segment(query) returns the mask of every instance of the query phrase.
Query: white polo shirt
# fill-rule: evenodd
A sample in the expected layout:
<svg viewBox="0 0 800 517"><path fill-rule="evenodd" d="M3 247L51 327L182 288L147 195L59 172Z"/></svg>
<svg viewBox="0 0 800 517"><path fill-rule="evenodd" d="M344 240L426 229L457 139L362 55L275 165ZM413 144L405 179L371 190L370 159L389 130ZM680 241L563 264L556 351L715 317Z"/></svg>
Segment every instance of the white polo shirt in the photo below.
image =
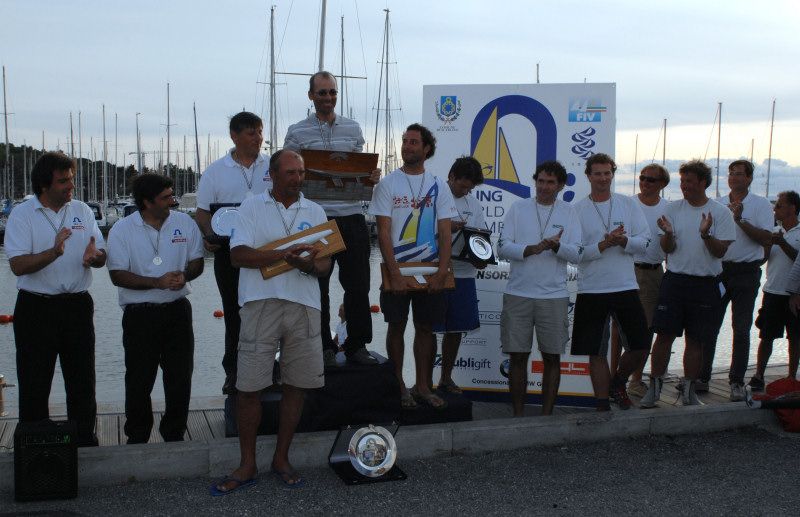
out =
<svg viewBox="0 0 800 517"><path fill-rule="evenodd" d="M742 202L743 208L741 219L748 222L756 228L764 230L771 231L774 225L774 213L771 203L765 198L749 192ZM764 247L749 238L737 223L735 241L730 244L723 258L723 262L751 262L764 260ZM731 204L730 195L719 199L719 202L727 206Z"/></svg>
<svg viewBox="0 0 800 517"><path fill-rule="evenodd" d="M729 209L717 201L710 199L701 207L694 207L684 199L679 199L671 202L665 209L665 216L672 226L675 242L675 249L667 255L666 269L671 272L695 276L717 276L722 273L722 259L714 256L709 252L701 237L699 229L703 215L712 214L712 224L709 232L711 236L724 241L732 241L736 239L736 230L732 215ZM659 237L665 233L659 228Z"/></svg>
<svg viewBox="0 0 800 517"><path fill-rule="evenodd" d="M92 210L83 202L74 200L67 203L57 213L41 204L37 195L18 206L10 213L6 226L4 246L9 259L20 256L39 253L53 248L56 235L62 226L70 229L73 233L65 242L64 254L38 272L17 276L17 288L37 293L53 295L86 291L90 287L92 280L92 268L83 266L83 255L93 235L97 249L105 249L105 244Z"/></svg>
<svg viewBox="0 0 800 517"><path fill-rule="evenodd" d="M269 172L269 156L264 153L260 153L255 161L249 168L245 168L232 159L233 147L225 156L214 162L202 173L197 193L197 208L209 211L212 203L240 203L247 198L249 193L256 196L268 190L273 186Z"/></svg>
<svg viewBox="0 0 800 517"><path fill-rule="evenodd" d="M786 282L793 264L793 262L778 245L772 245L767 266L767 279L762 290L765 292L778 295L788 295L786 288ZM800 250L800 224L795 226L787 231L781 227L777 227L774 231L780 231L788 244L795 249Z"/></svg>
<svg viewBox="0 0 800 517"><path fill-rule="evenodd" d="M658 230L657 220L663 215L666 208L670 202L663 198L659 198L659 202L654 206L649 206L645 204L639 199L638 194L632 197L640 207L650 230L651 238L651 242L644 253L638 254L634 256L634 263L660 264L664 261L665 255L657 238Z"/></svg>
<svg viewBox="0 0 800 517"><path fill-rule="evenodd" d="M580 221L577 216L573 205L557 198L552 205L546 206L538 204L535 198L517 200L509 209L504 218L504 224L498 247L500 257L511 260L511 268L505 293L528 298L540 299L561 298L570 296L567 286L567 262L578 263L582 254ZM541 253L524 257L524 250L527 245L536 245L546 238L553 237L563 230L559 243L559 250L555 254L551 249Z"/></svg>
<svg viewBox="0 0 800 517"><path fill-rule="evenodd" d="M638 204L629 197L612 193L610 200L595 203L587 196L575 203L575 211L580 221L583 252L579 266L578 293L606 293L630 290L638 290L638 283L635 276L633 257L645 252L651 241L650 230ZM601 252L598 244L605 239L605 235L622 224L628 238L625 248L616 245Z"/></svg>
<svg viewBox="0 0 800 517"><path fill-rule="evenodd" d="M287 233L284 223L289 227L289 234L295 234L328 221L324 211L320 206L304 197L301 192L299 199L287 209L282 203L275 203L269 192L265 192L258 196L245 200L238 210L233 233L230 244L231 249L241 245L257 248L286 237ZM320 293L317 278L301 274L296 268L266 280L262 279L260 268L241 268L239 282L239 306L251 301L274 298L298 303L320 310Z"/></svg>
<svg viewBox="0 0 800 517"><path fill-rule="evenodd" d="M127 271L143 277L159 277L168 272L185 270L190 261L204 256L204 252L202 236L197 225L189 215L172 210L159 231L144 222L138 211L116 223L109 232L107 266L110 271ZM187 282L181 290L159 289L138 290L119 287L119 302L122 307L135 303L168 303L188 295L192 290ZM157 266L153 261L157 255L162 262Z"/></svg>

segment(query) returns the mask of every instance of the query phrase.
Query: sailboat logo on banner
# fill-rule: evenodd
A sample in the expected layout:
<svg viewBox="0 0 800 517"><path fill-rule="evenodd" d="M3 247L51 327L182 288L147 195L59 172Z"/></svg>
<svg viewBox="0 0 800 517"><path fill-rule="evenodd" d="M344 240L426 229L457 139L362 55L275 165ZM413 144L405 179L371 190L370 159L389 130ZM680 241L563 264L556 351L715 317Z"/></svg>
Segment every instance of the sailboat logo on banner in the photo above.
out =
<svg viewBox="0 0 800 517"><path fill-rule="evenodd" d="M484 106L477 114L472 125L470 141L472 156L480 162L484 172L485 184L505 190L521 198L530 198L532 188L521 183L514 161L513 150L509 148L508 140L500 123L503 118L510 115L525 117L535 129L535 163L556 159L556 149L557 129L555 121L547 108L539 102L529 97L517 95L510 95L495 99Z"/></svg>

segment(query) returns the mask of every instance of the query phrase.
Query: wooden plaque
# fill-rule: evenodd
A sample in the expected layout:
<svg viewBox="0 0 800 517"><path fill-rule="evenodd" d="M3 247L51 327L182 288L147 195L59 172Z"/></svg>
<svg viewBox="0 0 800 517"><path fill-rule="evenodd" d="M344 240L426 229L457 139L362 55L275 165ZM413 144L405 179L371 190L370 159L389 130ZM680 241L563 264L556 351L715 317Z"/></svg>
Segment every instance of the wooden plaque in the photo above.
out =
<svg viewBox="0 0 800 517"><path fill-rule="evenodd" d="M421 284L412 276L405 277L407 291L425 291L427 288L427 284ZM388 269L385 263L381 263L381 271L383 288L388 291L393 291L391 283L391 278L389 274ZM438 268L439 262L409 262L407 263L397 263L400 269L412 267L434 267ZM452 268L452 262L448 266L448 273L445 279L444 290L451 290L455 289L455 281ZM434 275L422 275L427 281Z"/></svg>
<svg viewBox="0 0 800 517"><path fill-rule="evenodd" d="M301 150L302 155L306 169L306 175L302 190L305 196L312 199L349 200L370 200L374 184L370 179L371 172L377 168L378 160L378 154L337 151L313 150Z"/></svg>
<svg viewBox="0 0 800 517"><path fill-rule="evenodd" d="M315 258L322 258L327 257L346 249L346 247L335 220L331 220L326 223L318 225L303 231L275 241L258 248L260 250L273 250L284 244L312 234L329 230L333 231L333 233L324 238L328 244L324 244L321 240L314 243L313 246L321 250ZM267 266L260 268L264 280L280 275L295 268L283 260L282 260Z"/></svg>

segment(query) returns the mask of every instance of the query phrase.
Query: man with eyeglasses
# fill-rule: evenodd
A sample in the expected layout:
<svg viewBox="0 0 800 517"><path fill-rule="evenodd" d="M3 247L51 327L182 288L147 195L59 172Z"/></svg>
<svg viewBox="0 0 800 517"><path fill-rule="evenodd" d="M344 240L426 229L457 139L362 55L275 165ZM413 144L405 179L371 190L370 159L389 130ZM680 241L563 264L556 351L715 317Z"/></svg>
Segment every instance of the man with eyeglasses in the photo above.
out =
<svg viewBox="0 0 800 517"><path fill-rule="evenodd" d="M791 294L788 288L797 288L787 282L800 249L800 228L798 217L800 210L800 195L793 190L779 193L774 209L775 220L778 225L772 234L767 269L767 276L763 291L762 305L756 319L756 325L760 330L756 372L748 383L754 391L762 391L765 386L764 375L773 347L773 340L783 338L785 327L788 344L789 360L788 377L796 378L800 353L800 318L793 314L790 305Z"/></svg>
<svg viewBox="0 0 800 517"><path fill-rule="evenodd" d="M370 273L370 245L368 232L360 201L314 199L325 211L328 220L335 219L347 249L332 257L332 263L339 265L339 280L344 290L344 311L347 316L347 338L342 346L349 362L364 365L377 364L377 360L366 350L365 345L372 341L372 318L369 301ZM303 149L359 152L363 151L364 139L359 124L354 120L335 114L338 92L335 78L330 72L322 71L310 76L308 96L316 110L305 119L289 127L284 142L284 148L299 151ZM324 363L326 368L335 367L338 346L332 339L330 329L330 311L329 284L333 270L332 266L327 274L319 278L321 302L321 321ZM372 172L371 180L376 183L380 180L380 169Z"/></svg>
<svg viewBox="0 0 800 517"><path fill-rule="evenodd" d="M645 251L634 256L634 264L637 283L639 287L639 297L645 310L648 328L650 329L650 344L653 339L652 322L659 290L663 276L663 263L665 255L659 244L651 242ZM657 222L670 202L661 197L661 191L669 184L670 178L668 170L660 164L651 163L642 168L639 178L639 194L632 197L641 209L653 237L659 232ZM642 382L643 369L646 362L646 357L631 375L628 385L628 392L642 397L647 392L647 385ZM615 325L612 335L611 355L611 371L615 371L621 348L619 335Z"/></svg>
<svg viewBox="0 0 800 517"><path fill-rule="evenodd" d="M772 207L768 200L749 191L753 178L754 165L746 160L736 160L729 165L728 184L731 190L728 196L720 198L720 202L728 206L736 224L736 237L723 258L721 279L725 289L718 317L718 330L721 326L729 303L732 309L731 320L733 332L732 355L729 373L731 401L744 401L744 376L748 365L750 348L750 333L753 321L754 307L760 285L761 266L765 258L765 247L770 245L774 223ZM699 375L699 391L707 391L716 347L716 339L704 344L702 365Z"/></svg>

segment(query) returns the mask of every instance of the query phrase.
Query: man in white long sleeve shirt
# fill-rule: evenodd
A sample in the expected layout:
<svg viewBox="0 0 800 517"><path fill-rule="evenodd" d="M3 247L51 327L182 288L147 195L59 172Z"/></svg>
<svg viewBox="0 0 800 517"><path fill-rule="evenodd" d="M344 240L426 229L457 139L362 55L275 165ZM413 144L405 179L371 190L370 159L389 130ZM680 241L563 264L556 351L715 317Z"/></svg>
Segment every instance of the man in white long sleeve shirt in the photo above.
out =
<svg viewBox="0 0 800 517"><path fill-rule="evenodd" d="M611 156L600 153L589 158L586 163L585 172L591 187L591 194L576 203L575 208L580 220L584 250L581 259L574 316L571 354L576 355L589 355L590 373L599 411L609 411L609 395L623 410L632 407L625 388L628 377L646 356L650 348L650 337L645 312L638 295L638 285L634 270L634 256L643 253L650 243L650 231L641 209L632 198L611 193L611 188L616 166ZM619 361L616 372L611 376L607 359L609 338L609 318L614 318L619 327L625 350Z"/></svg>
<svg viewBox="0 0 800 517"><path fill-rule="evenodd" d="M502 234L499 241L499 256L511 260L511 269L504 297L501 318L501 341L504 353L510 354L509 386L515 417L522 417L526 393L528 360L532 346L534 326L544 366L542 381L542 415L551 415L560 383L560 355L564 353L569 337L568 325L569 293L567 287L567 262L577 263L582 251L580 240L580 223L571 204L555 199L567 181L566 169L558 161L547 161L537 166L534 176L536 197L515 202L506 215Z"/></svg>

